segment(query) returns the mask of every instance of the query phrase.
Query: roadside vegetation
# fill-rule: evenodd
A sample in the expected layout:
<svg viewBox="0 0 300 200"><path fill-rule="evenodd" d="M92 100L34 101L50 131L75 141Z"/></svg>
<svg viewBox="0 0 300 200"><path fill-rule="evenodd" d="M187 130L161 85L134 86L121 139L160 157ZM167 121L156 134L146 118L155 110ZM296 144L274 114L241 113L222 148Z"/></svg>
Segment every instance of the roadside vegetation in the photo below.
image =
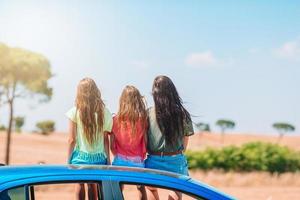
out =
<svg viewBox="0 0 300 200"><path fill-rule="evenodd" d="M186 153L190 169L199 169L206 170L217 169L227 171L249 172L250 171L266 171L271 173L275 173L292 172L300 171L300 152L292 150L287 147L276 144L257 142L250 142L252 143L247 143L241 146L227 146L220 149L212 148L208 148L202 151L189 151Z"/></svg>

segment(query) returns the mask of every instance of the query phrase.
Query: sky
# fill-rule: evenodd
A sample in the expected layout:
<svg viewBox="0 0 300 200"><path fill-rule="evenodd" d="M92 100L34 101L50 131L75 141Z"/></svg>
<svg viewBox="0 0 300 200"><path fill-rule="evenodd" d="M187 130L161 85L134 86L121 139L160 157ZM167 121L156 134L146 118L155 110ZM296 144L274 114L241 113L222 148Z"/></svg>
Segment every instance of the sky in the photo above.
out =
<svg viewBox="0 0 300 200"><path fill-rule="evenodd" d="M52 71L55 75L49 82L54 91L53 99L48 103L38 104L35 99L17 99L16 103L15 116L26 116L25 130L30 131L35 129L35 122L43 120L55 120L57 131L66 131L68 122L64 114L73 106L78 82L85 77L92 77L99 86L106 105L112 113L117 112L119 96L127 84L135 85L146 98L149 106L154 105L151 94L152 82L157 75L167 75L173 80L188 110L193 116L193 122L209 122L213 131L219 131L214 122L222 118L234 120L237 124L233 132L254 133L277 133L272 127L273 122L288 122L300 128L300 5L300 1L293 0L279 1L191 1L133 1L129 0L117 1L72 1L62 0L42 1L0 0L0 42L13 47L19 47L40 53L49 59ZM0 123L7 124L8 107L0 107Z"/></svg>

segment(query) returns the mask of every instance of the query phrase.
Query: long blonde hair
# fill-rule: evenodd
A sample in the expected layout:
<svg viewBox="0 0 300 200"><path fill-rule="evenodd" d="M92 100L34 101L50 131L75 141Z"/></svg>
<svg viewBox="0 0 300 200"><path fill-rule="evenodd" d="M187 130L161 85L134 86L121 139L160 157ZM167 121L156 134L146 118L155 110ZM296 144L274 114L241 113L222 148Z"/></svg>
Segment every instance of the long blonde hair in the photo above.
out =
<svg viewBox="0 0 300 200"><path fill-rule="evenodd" d="M140 120L142 124L142 128L145 129L147 128L148 121L146 108L146 104L144 99L136 87L129 85L124 88L119 101L119 110L117 116L119 126L121 126L121 129L127 127L127 123L128 121L131 126L132 134L136 134L136 122Z"/></svg>
<svg viewBox="0 0 300 200"><path fill-rule="evenodd" d="M90 78L83 78L79 83L77 89L77 94L75 102L76 107L79 112L81 121L83 125L84 133L84 137L91 146L98 138L97 133L103 131L104 117L104 109L105 105L101 98L101 94L95 82Z"/></svg>

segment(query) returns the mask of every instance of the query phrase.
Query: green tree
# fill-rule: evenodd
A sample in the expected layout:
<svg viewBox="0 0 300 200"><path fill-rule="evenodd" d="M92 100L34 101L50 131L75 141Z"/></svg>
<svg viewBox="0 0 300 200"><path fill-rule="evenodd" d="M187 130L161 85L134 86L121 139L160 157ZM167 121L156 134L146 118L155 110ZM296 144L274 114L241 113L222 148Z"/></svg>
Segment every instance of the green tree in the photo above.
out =
<svg viewBox="0 0 300 200"><path fill-rule="evenodd" d="M221 119L217 121L216 124L219 128L220 126L221 132L221 141L223 144L224 140L225 132L227 129L233 129L235 126L235 122L231 120L225 119Z"/></svg>
<svg viewBox="0 0 300 200"><path fill-rule="evenodd" d="M21 129L25 122L25 118L24 117L16 116L18 117L14 117L14 123L15 131L17 132L21 132Z"/></svg>
<svg viewBox="0 0 300 200"><path fill-rule="evenodd" d="M7 128L7 132L6 153L5 160L6 164L9 164L10 151L11 135L14 116L14 103L17 98L23 98L27 96L31 97L34 95L38 96L41 101L47 101L51 99L52 93L52 88L48 84L48 80L53 76L51 72L50 65L47 59L43 56L39 54L23 49L19 48L15 48L9 47L3 44L0 44L0 84L4 98L4 103L7 103L9 107L9 122Z"/></svg>
<svg viewBox="0 0 300 200"><path fill-rule="evenodd" d="M47 135L52 132L55 131L55 122L51 120L45 120L47 121L42 121L37 123L36 126L39 130L40 128L40 130L43 135Z"/></svg>
<svg viewBox="0 0 300 200"><path fill-rule="evenodd" d="M6 131L6 127L4 125L0 124L0 131Z"/></svg>
<svg viewBox="0 0 300 200"><path fill-rule="evenodd" d="M195 124L196 127L200 132L205 131L210 132L210 130L211 132L210 127L208 123L204 123L200 122Z"/></svg>
<svg viewBox="0 0 300 200"><path fill-rule="evenodd" d="M279 135L278 141L277 142L279 143L284 135L285 134L288 132L292 132L295 131L296 128L294 128L296 127L288 123L278 122L276 123L275 123L272 125L274 129L276 129L278 131Z"/></svg>

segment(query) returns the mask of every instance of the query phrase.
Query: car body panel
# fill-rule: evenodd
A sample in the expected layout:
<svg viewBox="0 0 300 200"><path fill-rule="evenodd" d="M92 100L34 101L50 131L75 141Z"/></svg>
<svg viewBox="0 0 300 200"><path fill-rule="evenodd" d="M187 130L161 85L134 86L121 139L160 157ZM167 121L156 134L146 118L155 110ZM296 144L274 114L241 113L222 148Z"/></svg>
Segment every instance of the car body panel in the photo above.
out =
<svg viewBox="0 0 300 200"><path fill-rule="evenodd" d="M225 199L223 200L236 199L224 193L223 193L212 187L200 182L194 180L187 176L164 171L140 168L128 167L121 167L104 165L102 166L96 166L64 165L38 165L36 166L20 166L0 167L0 192L12 188L24 185L31 185L55 182L93 181L112 181L131 184L132 183L138 183L146 185L166 186L167 187L193 194L209 199Z"/></svg>

